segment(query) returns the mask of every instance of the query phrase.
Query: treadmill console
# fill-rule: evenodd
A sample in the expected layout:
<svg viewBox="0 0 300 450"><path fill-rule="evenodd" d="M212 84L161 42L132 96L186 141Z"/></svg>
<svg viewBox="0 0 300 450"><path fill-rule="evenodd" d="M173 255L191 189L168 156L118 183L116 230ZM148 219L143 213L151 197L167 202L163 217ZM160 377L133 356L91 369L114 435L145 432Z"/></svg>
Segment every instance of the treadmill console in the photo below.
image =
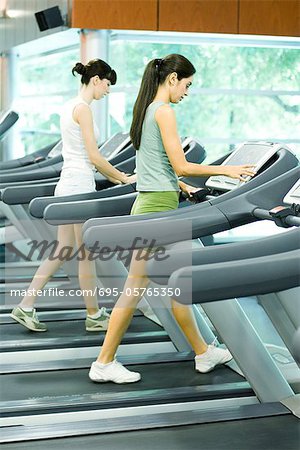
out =
<svg viewBox="0 0 300 450"><path fill-rule="evenodd" d="M264 142L246 142L242 144L235 150L230 155L221 165L236 165L253 164L256 172L281 148L285 148L283 144ZM239 180L224 176L212 176L206 181L205 185L207 187L222 191L230 191L240 186L243 182ZM252 177L245 177L245 182L249 181Z"/></svg>
<svg viewBox="0 0 300 450"><path fill-rule="evenodd" d="M119 152L130 144L130 140L129 133L126 133L120 132L115 134L102 145L99 149L99 150L101 154L105 159L109 160L116 156Z"/></svg>
<svg viewBox="0 0 300 450"><path fill-rule="evenodd" d="M299 205L300 205L300 178L285 196L283 200L284 203L290 205L294 204Z"/></svg>
<svg viewBox="0 0 300 450"><path fill-rule="evenodd" d="M61 155L62 151L62 140L61 140L54 146L48 154L47 158L53 158L57 156Z"/></svg>

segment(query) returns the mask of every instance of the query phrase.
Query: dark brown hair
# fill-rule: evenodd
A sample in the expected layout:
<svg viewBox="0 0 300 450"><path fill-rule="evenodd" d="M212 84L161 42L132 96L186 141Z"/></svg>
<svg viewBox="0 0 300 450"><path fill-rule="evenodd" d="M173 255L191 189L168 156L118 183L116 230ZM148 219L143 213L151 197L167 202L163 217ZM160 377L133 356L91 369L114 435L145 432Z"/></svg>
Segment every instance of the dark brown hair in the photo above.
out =
<svg viewBox="0 0 300 450"><path fill-rule="evenodd" d="M104 61L100 59L95 59L90 61L85 65L79 62L75 64L72 70L72 73L75 77L75 73L81 74L81 83L87 85L92 77L98 75L100 79L108 79L112 85L116 85L117 77L116 72Z"/></svg>
<svg viewBox="0 0 300 450"><path fill-rule="evenodd" d="M192 76L197 71L193 65L188 59L181 55L177 54L170 54L164 58L151 60L147 65L144 72L139 91L133 110L133 118L130 130L130 136L135 149L139 149L141 140L142 128L147 108L152 102L157 92L159 85L164 83L168 75L174 72L177 74L178 80Z"/></svg>

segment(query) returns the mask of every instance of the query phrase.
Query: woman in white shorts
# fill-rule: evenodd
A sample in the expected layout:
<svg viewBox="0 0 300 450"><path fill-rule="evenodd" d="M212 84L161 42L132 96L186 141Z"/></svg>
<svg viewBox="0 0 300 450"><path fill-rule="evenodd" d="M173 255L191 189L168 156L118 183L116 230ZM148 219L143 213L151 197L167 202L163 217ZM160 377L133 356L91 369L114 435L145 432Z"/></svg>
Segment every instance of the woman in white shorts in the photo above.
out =
<svg viewBox="0 0 300 450"><path fill-rule="evenodd" d="M93 100L99 100L109 94L111 85L116 84L117 74L106 62L96 58L85 65L77 63L72 70L74 76L76 72L81 75L81 88L78 96L67 102L62 111L60 121L63 146L62 153L64 162L60 178L55 190L55 196L63 196L95 192L94 172L97 170L115 184L129 183L134 181L134 177L130 177L116 169L99 153L97 143L99 133L95 123L90 105ZM50 278L59 268L65 260L57 256L62 254L64 248L73 248L75 253L82 245L82 224L67 224L58 226L57 245L54 253L43 262L35 274L25 296L17 307L12 310L11 317L31 331L43 332L47 330L46 324L39 322L34 306L37 291L42 290ZM85 326L87 331L101 331L107 329L109 316L104 307L99 309L97 299L95 262L89 259L89 252L85 249L85 259L78 258L79 269L78 274L80 287L83 293L87 311Z"/></svg>

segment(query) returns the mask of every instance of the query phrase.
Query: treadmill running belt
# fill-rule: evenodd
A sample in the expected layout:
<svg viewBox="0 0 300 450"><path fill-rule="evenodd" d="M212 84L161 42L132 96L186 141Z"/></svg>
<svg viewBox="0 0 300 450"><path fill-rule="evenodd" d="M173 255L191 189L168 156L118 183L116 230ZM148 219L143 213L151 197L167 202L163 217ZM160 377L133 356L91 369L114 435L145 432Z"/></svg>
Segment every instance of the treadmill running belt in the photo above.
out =
<svg viewBox="0 0 300 450"><path fill-rule="evenodd" d="M78 347L96 345L101 345L104 337L104 332L86 332L85 327L84 320L68 320L64 321L47 321L48 332L40 333L32 332L21 325L17 324L2 324L0 327L0 347L1 351L18 351L22 350L69 347ZM143 316L135 316L122 342L124 343L139 342L144 342L169 341L168 335L160 326Z"/></svg>
<svg viewBox="0 0 300 450"><path fill-rule="evenodd" d="M11 374L1 375L1 402L26 400L34 398L36 399L47 398L47 401L56 397L63 396L71 396L85 394L100 394L102 395L135 391L159 389L170 389L174 387L199 386L202 385L218 385L221 383L233 383L243 382L244 378L227 368L221 366L210 373L206 374L197 373L194 369L194 361L184 361L182 362L152 363L140 365L129 365L130 370L142 372L142 379L139 383L118 385L111 383L94 383L88 379L88 374L89 368L73 370L63 370L47 372Z"/></svg>

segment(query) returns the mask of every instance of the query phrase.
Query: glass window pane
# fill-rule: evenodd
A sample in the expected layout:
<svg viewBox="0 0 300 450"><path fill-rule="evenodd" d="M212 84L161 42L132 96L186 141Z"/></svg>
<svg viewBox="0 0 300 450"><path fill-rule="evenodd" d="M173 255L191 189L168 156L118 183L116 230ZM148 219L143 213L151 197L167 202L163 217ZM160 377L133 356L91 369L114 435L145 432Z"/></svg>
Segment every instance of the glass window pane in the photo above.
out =
<svg viewBox="0 0 300 450"><path fill-rule="evenodd" d="M131 86L136 83L140 83L145 65L148 61L154 58L160 58L168 54L175 53L182 54L191 60L197 71L194 85L208 88L283 90L299 90L300 82L300 67L299 50L283 48L239 47L231 47L227 45L203 44L193 45L154 43L115 40L111 44L111 63L117 72L118 76L118 85Z"/></svg>
<svg viewBox="0 0 300 450"><path fill-rule="evenodd" d="M48 97L30 97L30 111L27 105L21 98L16 104L15 107L18 111L20 116L19 122L21 143L22 143L24 150L24 154L29 154L53 142L56 142L60 137L60 127L59 122L61 109L64 104L71 96L52 95Z"/></svg>
<svg viewBox="0 0 300 450"><path fill-rule="evenodd" d="M19 96L44 95L54 94L58 92L67 92L71 90L76 90L78 86L78 82L71 72L73 66L79 59L79 48L76 48L61 52L52 54L39 55L34 57L21 59L19 63Z"/></svg>
<svg viewBox="0 0 300 450"><path fill-rule="evenodd" d="M22 59L18 63L18 87L18 95L14 103L13 107L19 114L18 128L20 136L19 142L24 149L20 148L20 157L24 154L29 154L43 147L56 141L60 136L59 120L61 109L65 102L77 94L78 90L78 80L72 75L71 70L74 65L80 58L79 45L77 47L49 54L44 54Z"/></svg>
<svg viewBox="0 0 300 450"><path fill-rule="evenodd" d="M110 63L118 73L118 81L110 100L110 117L111 131L119 130L128 131L131 123L132 111L145 66L149 60L172 53L180 53L190 59L197 69L189 98L175 107L180 135L190 135L207 144L211 150L210 154L217 157L232 147L229 141L266 139L271 140L288 140L291 144L292 149L300 155L300 89L300 65L299 50L284 48L240 47L236 46L209 44L188 45L116 40L111 42ZM272 91L279 91L273 95ZM118 102L117 97L123 101Z"/></svg>

